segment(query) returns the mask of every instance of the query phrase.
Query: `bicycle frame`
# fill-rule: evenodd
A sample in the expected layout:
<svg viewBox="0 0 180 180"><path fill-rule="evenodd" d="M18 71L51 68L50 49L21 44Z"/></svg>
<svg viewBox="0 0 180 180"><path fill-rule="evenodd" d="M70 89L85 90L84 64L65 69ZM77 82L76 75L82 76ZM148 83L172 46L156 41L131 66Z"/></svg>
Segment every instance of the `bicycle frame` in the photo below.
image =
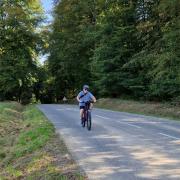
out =
<svg viewBox="0 0 180 180"><path fill-rule="evenodd" d="M90 105L89 101L88 103L87 101L85 104L84 113L83 111L85 121L87 121L88 117L88 112Z"/></svg>
<svg viewBox="0 0 180 180"><path fill-rule="evenodd" d="M83 114L84 116L83 124L82 124L84 128L87 123L87 129L90 130L91 128L91 112L89 111L90 105L91 102L87 102L86 101L85 106Z"/></svg>

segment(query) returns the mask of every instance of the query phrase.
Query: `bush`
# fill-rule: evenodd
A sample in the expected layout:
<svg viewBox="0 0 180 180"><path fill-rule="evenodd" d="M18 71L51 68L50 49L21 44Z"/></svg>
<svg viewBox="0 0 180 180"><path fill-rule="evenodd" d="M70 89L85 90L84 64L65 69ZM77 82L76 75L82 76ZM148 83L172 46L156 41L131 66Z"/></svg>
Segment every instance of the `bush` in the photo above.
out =
<svg viewBox="0 0 180 180"><path fill-rule="evenodd" d="M173 98L171 104L176 106L180 106L180 96L176 96L178 97Z"/></svg>
<svg viewBox="0 0 180 180"><path fill-rule="evenodd" d="M32 92L30 91L24 91L21 95L21 104L26 105L30 103L31 101L32 96Z"/></svg>

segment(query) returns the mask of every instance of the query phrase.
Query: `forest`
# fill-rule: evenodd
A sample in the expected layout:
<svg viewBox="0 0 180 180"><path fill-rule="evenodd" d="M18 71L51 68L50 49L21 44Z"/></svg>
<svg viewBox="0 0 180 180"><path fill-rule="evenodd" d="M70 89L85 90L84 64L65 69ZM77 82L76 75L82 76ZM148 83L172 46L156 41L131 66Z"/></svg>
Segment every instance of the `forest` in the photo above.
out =
<svg viewBox="0 0 180 180"><path fill-rule="evenodd" d="M82 88L83 84L88 84L92 92L99 98L105 97L114 98L127 98L139 100L164 102L165 101L180 101L180 0L174 0L81 0L54 0L53 20L49 25L43 25L45 17L40 0L0 0L0 101L9 100L18 101L23 104L27 104L31 102L52 103L60 101L65 96L69 99L73 99ZM41 65L39 58L43 54L47 54L47 60Z"/></svg>

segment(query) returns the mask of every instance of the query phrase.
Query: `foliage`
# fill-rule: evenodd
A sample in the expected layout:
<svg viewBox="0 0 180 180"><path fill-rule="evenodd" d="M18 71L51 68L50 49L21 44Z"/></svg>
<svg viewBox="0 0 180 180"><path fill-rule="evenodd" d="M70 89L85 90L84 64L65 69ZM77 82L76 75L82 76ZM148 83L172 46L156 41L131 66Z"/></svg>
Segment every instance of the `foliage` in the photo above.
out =
<svg viewBox="0 0 180 180"><path fill-rule="evenodd" d="M56 91L56 97L62 97L66 95L72 98L77 90L81 87L83 83L90 83L91 79L90 58L92 54L92 50L94 47L94 39L93 35L95 19L94 14L94 8L95 2L90 0L86 1L72 0L61 0L57 5L55 9L54 16L53 30L50 36L50 45L49 50L50 54L49 61L49 68L51 73L54 78L54 84Z"/></svg>
<svg viewBox="0 0 180 180"><path fill-rule="evenodd" d="M32 86L35 80L34 77L37 70L37 55L40 50L40 46L42 41L40 36L36 29L41 21L42 19L42 11L39 0L24 1L20 0L8 1L10 0L2 0L0 7L0 56L0 92L3 99L15 100L20 101L28 101L29 103L32 94L31 92Z"/></svg>
<svg viewBox="0 0 180 180"><path fill-rule="evenodd" d="M98 96L117 97L124 95L134 98L153 100L171 100L180 94L180 67L179 58L180 52L178 48L180 43L179 34L180 23L179 18L179 10L180 4L178 0L157 1L153 0L148 1L140 0L112 0L108 1L104 0L92 1L73 0L63 1L58 1L55 8L53 28L51 33L51 37L49 65L50 69L55 80L54 86L60 90L62 94L73 93L75 94L77 89L80 89L82 84L88 82L95 91Z"/></svg>
<svg viewBox="0 0 180 180"><path fill-rule="evenodd" d="M39 24L42 20L42 12L39 0L25 1L19 0L11 1L6 0L1 1L0 14L0 100L17 100L25 104L30 102L32 97L36 96L36 101L40 101L44 103L49 103L61 100L65 96L73 99L81 88L83 84L89 84L93 92L100 97L113 97L128 96L132 98L163 101L173 100L180 95L180 53L179 49L180 41L180 2L177 0L113 0L60 0L54 0L54 21L46 28L39 30ZM48 54L48 60L43 66L39 66L37 62L39 52Z"/></svg>

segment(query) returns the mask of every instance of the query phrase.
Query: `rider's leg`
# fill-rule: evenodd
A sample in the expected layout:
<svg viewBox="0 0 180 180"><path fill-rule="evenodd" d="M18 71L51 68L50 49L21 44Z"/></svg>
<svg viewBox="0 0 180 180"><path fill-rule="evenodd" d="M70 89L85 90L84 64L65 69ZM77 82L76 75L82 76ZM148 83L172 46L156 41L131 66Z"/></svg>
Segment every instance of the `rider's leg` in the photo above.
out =
<svg viewBox="0 0 180 180"><path fill-rule="evenodd" d="M80 109L80 114L81 120L83 117L83 115L84 109Z"/></svg>
<svg viewBox="0 0 180 180"><path fill-rule="evenodd" d="M82 122L82 121L84 117L83 118L84 112L84 107L80 107L80 112L81 124Z"/></svg>

